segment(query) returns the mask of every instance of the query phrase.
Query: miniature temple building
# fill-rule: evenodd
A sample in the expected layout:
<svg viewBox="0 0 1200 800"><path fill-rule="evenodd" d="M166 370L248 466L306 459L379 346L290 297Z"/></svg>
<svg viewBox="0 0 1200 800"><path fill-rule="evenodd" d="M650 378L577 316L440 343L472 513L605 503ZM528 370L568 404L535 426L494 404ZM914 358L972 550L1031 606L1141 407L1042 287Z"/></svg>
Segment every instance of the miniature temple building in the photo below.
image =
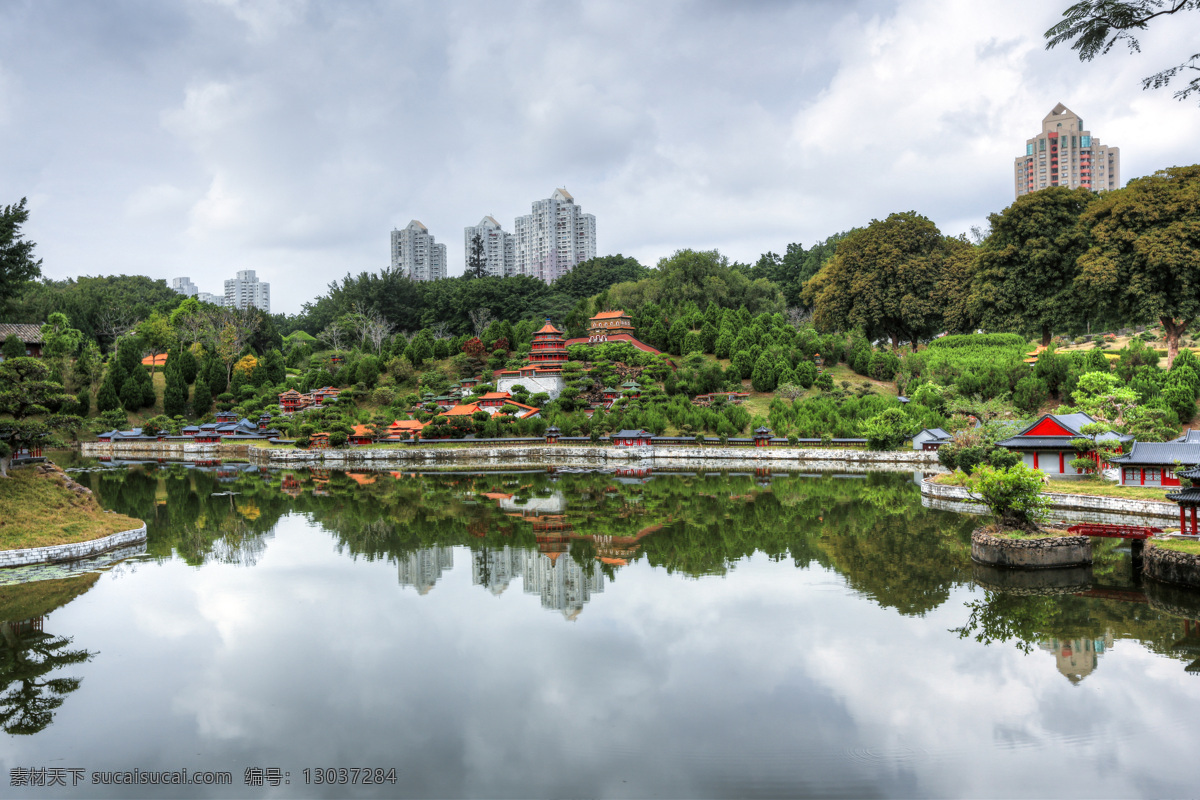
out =
<svg viewBox="0 0 1200 800"><path fill-rule="evenodd" d="M549 444L556 444L561 434L560 429L556 426L550 426L545 432L546 442Z"/></svg>
<svg viewBox="0 0 1200 800"><path fill-rule="evenodd" d="M772 431L764 426L755 429L753 435L755 447L765 447L770 445L772 436Z"/></svg>
<svg viewBox="0 0 1200 800"><path fill-rule="evenodd" d="M1076 458L1076 451L1072 443L1075 439L1090 438L1079 431L1084 426L1097 421L1085 412L1060 415L1046 414L1012 437L998 442L999 446L1019 453L1026 465L1043 471L1049 478L1073 478L1082 474L1082 470L1070 466L1070 462ZM1133 441L1132 435L1103 434L1096 437L1097 441L1115 440L1119 448L1123 448Z"/></svg>
<svg viewBox="0 0 1200 800"><path fill-rule="evenodd" d="M945 444L952 440L952 435L943 429L939 428L928 429L926 428L914 435L912 442L912 446L914 450L928 451L935 451Z"/></svg>
<svg viewBox="0 0 1200 800"><path fill-rule="evenodd" d="M1165 498L1176 502L1179 506L1181 534L1192 535L1200 535L1200 530L1197 525L1197 506L1200 506L1200 487L1193 486L1168 493ZM1200 483L1200 468L1195 467L1178 472L1178 477L1187 479L1195 483Z"/></svg>
<svg viewBox="0 0 1200 800"><path fill-rule="evenodd" d="M533 335L529 360L530 366L543 367L560 367L568 358L566 343L560 332L547 320L546 324Z"/></svg>
<svg viewBox="0 0 1200 800"><path fill-rule="evenodd" d="M1176 468L1193 468L1200 464L1200 442L1174 442L1134 442L1128 453L1112 459L1112 464L1120 469L1120 485L1127 486L1176 487L1181 485Z"/></svg>
<svg viewBox="0 0 1200 800"><path fill-rule="evenodd" d="M652 434L643 429L639 430L633 430L627 429L612 434L611 439L613 444L619 446L644 446L652 444Z"/></svg>
<svg viewBox="0 0 1200 800"><path fill-rule="evenodd" d="M348 437L349 444L363 445L370 444L375 441L374 434L370 427L366 425L355 425L352 432Z"/></svg>

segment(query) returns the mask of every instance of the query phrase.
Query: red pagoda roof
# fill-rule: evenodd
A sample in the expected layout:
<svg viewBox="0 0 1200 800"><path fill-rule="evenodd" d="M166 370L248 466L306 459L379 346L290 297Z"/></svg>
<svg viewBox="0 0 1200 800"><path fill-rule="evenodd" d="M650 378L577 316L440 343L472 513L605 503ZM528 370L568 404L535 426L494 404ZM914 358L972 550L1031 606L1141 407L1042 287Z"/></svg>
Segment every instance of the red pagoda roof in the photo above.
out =
<svg viewBox="0 0 1200 800"><path fill-rule="evenodd" d="M540 334L557 334L561 335L561 331L557 330L548 320L545 325L535 333Z"/></svg>

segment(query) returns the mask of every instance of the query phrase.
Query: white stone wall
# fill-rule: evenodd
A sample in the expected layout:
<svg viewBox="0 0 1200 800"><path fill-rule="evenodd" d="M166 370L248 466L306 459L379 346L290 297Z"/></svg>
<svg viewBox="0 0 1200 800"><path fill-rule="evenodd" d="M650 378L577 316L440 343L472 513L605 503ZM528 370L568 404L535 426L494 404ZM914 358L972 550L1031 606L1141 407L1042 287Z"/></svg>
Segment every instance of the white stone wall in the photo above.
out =
<svg viewBox="0 0 1200 800"><path fill-rule="evenodd" d="M147 534L145 524L138 528L114 534L90 541L36 548L29 548L0 551L0 568L78 560L100 554L110 550L145 541Z"/></svg>
<svg viewBox="0 0 1200 800"><path fill-rule="evenodd" d="M562 392L565 387L565 381L559 376L525 377L517 377L506 377L497 379L497 391L511 393L512 387L519 385L524 386L531 395L541 392L546 392L552 400L557 398Z"/></svg>
<svg viewBox="0 0 1200 800"><path fill-rule="evenodd" d="M1178 505L1168 501L1156 501L1062 493L1044 493L1055 509L1138 515L1146 517L1163 518L1177 521L1179 517ZM982 510L983 506L972 498L965 487L935 483L931 480L924 480L921 485L922 495L971 504Z"/></svg>

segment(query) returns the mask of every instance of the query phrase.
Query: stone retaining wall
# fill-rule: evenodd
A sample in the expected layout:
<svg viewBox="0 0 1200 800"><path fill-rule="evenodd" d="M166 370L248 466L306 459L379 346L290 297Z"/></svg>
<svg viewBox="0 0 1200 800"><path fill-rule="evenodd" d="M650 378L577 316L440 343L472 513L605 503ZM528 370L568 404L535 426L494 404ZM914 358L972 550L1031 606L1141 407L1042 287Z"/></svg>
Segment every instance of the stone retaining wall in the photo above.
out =
<svg viewBox="0 0 1200 800"><path fill-rule="evenodd" d="M1191 587L1200 588L1200 555L1191 554L1162 548L1150 541L1143 554L1143 568L1146 575L1163 582Z"/></svg>
<svg viewBox="0 0 1200 800"><path fill-rule="evenodd" d="M1177 521L1179 517L1179 506L1172 502L1143 500L1085 495L1047 492L1043 495L1048 498L1053 508L1089 512L1128 514L1167 519ZM978 503L964 487L936 483L926 478L920 486L923 495L965 503Z"/></svg>
<svg viewBox="0 0 1200 800"><path fill-rule="evenodd" d="M73 561L98 555L114 549L146 541L147 533L145 524L138 528L113 534L89 541L43 547L8 550L0 551L0 568L22 566L35 564Z"/></svg>
<svg viewBox="0 0 1200 800"><path fill-rule="evenodd" d="M972 566L974 580L978 585L987 590L1025 596L1050 596L1079 593L1090 589L1093 584L1092 566L1069 567L1058 569L1006 569L976 562Z"/></svg>
<svg viewBox="0 0 1200 800"><path fill-rule="evenodd" d="M977 528L972 535L972 559L981 563L999 567L1027 569L1047 569L1085 566L1093 563L1090 539L1085 536L1065 536L1020 540L993 536Z"/></svg>

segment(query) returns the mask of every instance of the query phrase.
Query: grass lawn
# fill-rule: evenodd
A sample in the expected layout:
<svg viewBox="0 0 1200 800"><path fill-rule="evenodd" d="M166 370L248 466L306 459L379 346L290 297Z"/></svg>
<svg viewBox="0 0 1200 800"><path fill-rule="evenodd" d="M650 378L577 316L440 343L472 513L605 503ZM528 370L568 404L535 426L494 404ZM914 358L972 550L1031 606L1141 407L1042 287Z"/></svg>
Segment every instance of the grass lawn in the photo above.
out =
<svg viewBox="0 0 1200 800"><path fill-rule="evenodd" d="M11 470L9 479L0 479L0 549L19 549L87 541L142 526L141 521L123 515L104 512L91 494L78 494L67 489L62 474L43 475L32 465Z"/></svg>
<svg viewBox="0 0 1200 800"><path fill-rule="evenodd" d="M1167 539L1169 540L1154 541L1155 547L1196 555L1200 555L1200 542L1185 540L1179 540Z"/></svg>

